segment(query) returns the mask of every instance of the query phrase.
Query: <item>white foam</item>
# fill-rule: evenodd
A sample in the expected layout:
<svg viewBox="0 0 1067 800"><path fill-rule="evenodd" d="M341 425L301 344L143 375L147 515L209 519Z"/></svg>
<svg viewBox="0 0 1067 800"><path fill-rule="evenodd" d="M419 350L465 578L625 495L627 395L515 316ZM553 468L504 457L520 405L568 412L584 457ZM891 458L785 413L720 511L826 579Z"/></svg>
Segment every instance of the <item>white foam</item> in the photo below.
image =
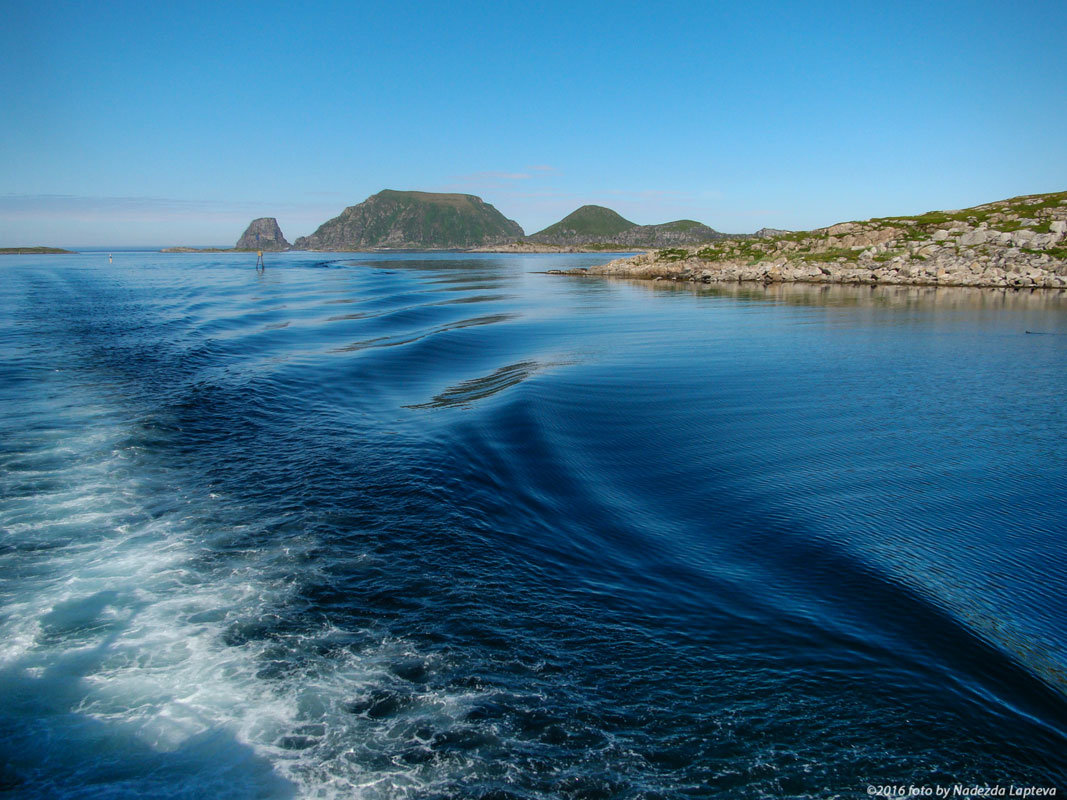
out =
<svg viewBox="0 0 1067 800"><path fill-rule="evenodd" d="M54 796L109 796L189 793L216 796L396 797L428 786L443 777L430 766L401 764L391 754L418 741L414 731L427 722L440 731L461 721L467 695L415 694L395 719L373 719L346 711L344 702L397 682L387 669L391 660L420 657L406 641L371 637L325 625L285 637L227 641L229 626L269 619L291 599L293 563L306 570L308 540L271 544L265 530L256 547L220 555L215 546L256 532L254 519L220 491L189 496L196 481L129 444L128 422L97 407L67 414L63 431L52 418L47 436L25 435L17 450L2 454L3 464L21 466L0 476L6 500L0 514L5 543L15 548L0 557L0 698L0 719L9 731L0 742L26 786ZM261 671L280 658L280 674L261 678ZM317 646L333 644L330 657L316 657ZM344 646L359 637L360 649Z"/></svg>
<svg viewBox="0 0 1067 800"><path fill-rule="evenodd" d="M127 430L96 407L67 416L65 430L24 436L17 451L4 454L5 502L0 514L5 543L13 548L3 556L4 617L0 623L0 670L8 687L38 695L33 702L5 703L9 724L47 730L48 736L72 749L90 742L139 742L147 753L174 753L198 737L228 732L240 746L241 716L261 715L264 704L255 687L255 647L230 648L221 641L222 624L230 614L256 615L256 601L282 602L282 586L255 586L243 581L220 581L197 566L199 530L173 484L174 474L153 474L150 462L126 444ZM14 762L46 779L49 759L36 752ZM109 783L105 761L70 754L82 771L99 762L98 782ZM272 712L285 722L290 710L276 706ZM213 623L189 621L198 614L219 620ZM146 513L146 501L164 512ZM210 518L211 508L200 508L197 515ZM114 773L114 785L131 779Z"/></svg>

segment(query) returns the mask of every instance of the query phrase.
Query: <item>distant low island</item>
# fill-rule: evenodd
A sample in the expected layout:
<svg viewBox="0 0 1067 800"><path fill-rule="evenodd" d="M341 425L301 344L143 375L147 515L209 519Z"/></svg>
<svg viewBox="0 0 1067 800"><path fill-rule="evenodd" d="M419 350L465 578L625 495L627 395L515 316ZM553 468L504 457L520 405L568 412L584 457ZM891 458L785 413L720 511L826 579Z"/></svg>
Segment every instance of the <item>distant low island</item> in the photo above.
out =
<svg viewBox="0 0 1067 800"><path fill-rule="evenodd" d="M73 254L76 252L65 249L41 246L32 246L28 247L8 247L0 248L0 254L17 255L42 254Z"/></svg>

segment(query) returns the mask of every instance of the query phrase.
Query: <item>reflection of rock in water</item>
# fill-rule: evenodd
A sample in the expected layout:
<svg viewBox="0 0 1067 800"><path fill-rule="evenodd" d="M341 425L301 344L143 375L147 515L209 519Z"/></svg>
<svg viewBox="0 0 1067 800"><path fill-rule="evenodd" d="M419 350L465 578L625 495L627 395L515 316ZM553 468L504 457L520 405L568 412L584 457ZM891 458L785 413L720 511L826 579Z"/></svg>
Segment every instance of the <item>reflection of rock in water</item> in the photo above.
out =
<svg viewBox="0 0 1067 800"><path fill-rule="evenodd" d="M756 282L703 284L686 282L635 280L634 284L648 287L655 291L678 291L696 294L775 302L796 305L856 306L873 305L898 308L910 306L947 310L1001 309L1006 310L1062 310L1067 307L1067 289L1030 289L1024 290L960 287L908 286L901 285L867 286L833 284L780 283L765 285Z"/></svg>

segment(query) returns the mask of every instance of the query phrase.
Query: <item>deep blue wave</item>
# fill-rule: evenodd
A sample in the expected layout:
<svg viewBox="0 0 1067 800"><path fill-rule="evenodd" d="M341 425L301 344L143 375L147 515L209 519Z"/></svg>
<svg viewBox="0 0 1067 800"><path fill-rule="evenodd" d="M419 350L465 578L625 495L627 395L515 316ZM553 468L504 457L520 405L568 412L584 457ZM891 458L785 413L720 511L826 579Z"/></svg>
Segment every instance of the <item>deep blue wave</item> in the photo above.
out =
<svg viewBox="0 0 1067 800"><path fill-rule="evenodd" d="M1061 294L891 288L796 287L696 289L543 275L545 269L596 264L601 256L276 255L260 275L242 255L117 253L8 258L0 268L0 793L21 797L203 797L617 798L866 796L867 785L1067 784L1067 503L1067 302Z"/></svg>

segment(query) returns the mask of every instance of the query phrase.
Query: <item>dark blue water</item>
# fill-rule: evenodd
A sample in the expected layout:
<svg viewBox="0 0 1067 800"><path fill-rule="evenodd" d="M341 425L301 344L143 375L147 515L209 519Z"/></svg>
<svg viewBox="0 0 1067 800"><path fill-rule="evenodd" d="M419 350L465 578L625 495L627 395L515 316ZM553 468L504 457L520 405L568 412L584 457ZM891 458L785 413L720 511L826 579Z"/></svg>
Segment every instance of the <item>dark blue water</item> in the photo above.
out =
<svg viewBox="0 0 1067 800"><path fill-rule="evenodd" d="M10 797L725 798L867 796L867 785L1067 785L1067 302L1062 295L862 288L695 289L547 276L538 271L597 263L599 256L271 255L263 275L242 255L93 254L3 258L0 278L0 793Z"/></svg>

